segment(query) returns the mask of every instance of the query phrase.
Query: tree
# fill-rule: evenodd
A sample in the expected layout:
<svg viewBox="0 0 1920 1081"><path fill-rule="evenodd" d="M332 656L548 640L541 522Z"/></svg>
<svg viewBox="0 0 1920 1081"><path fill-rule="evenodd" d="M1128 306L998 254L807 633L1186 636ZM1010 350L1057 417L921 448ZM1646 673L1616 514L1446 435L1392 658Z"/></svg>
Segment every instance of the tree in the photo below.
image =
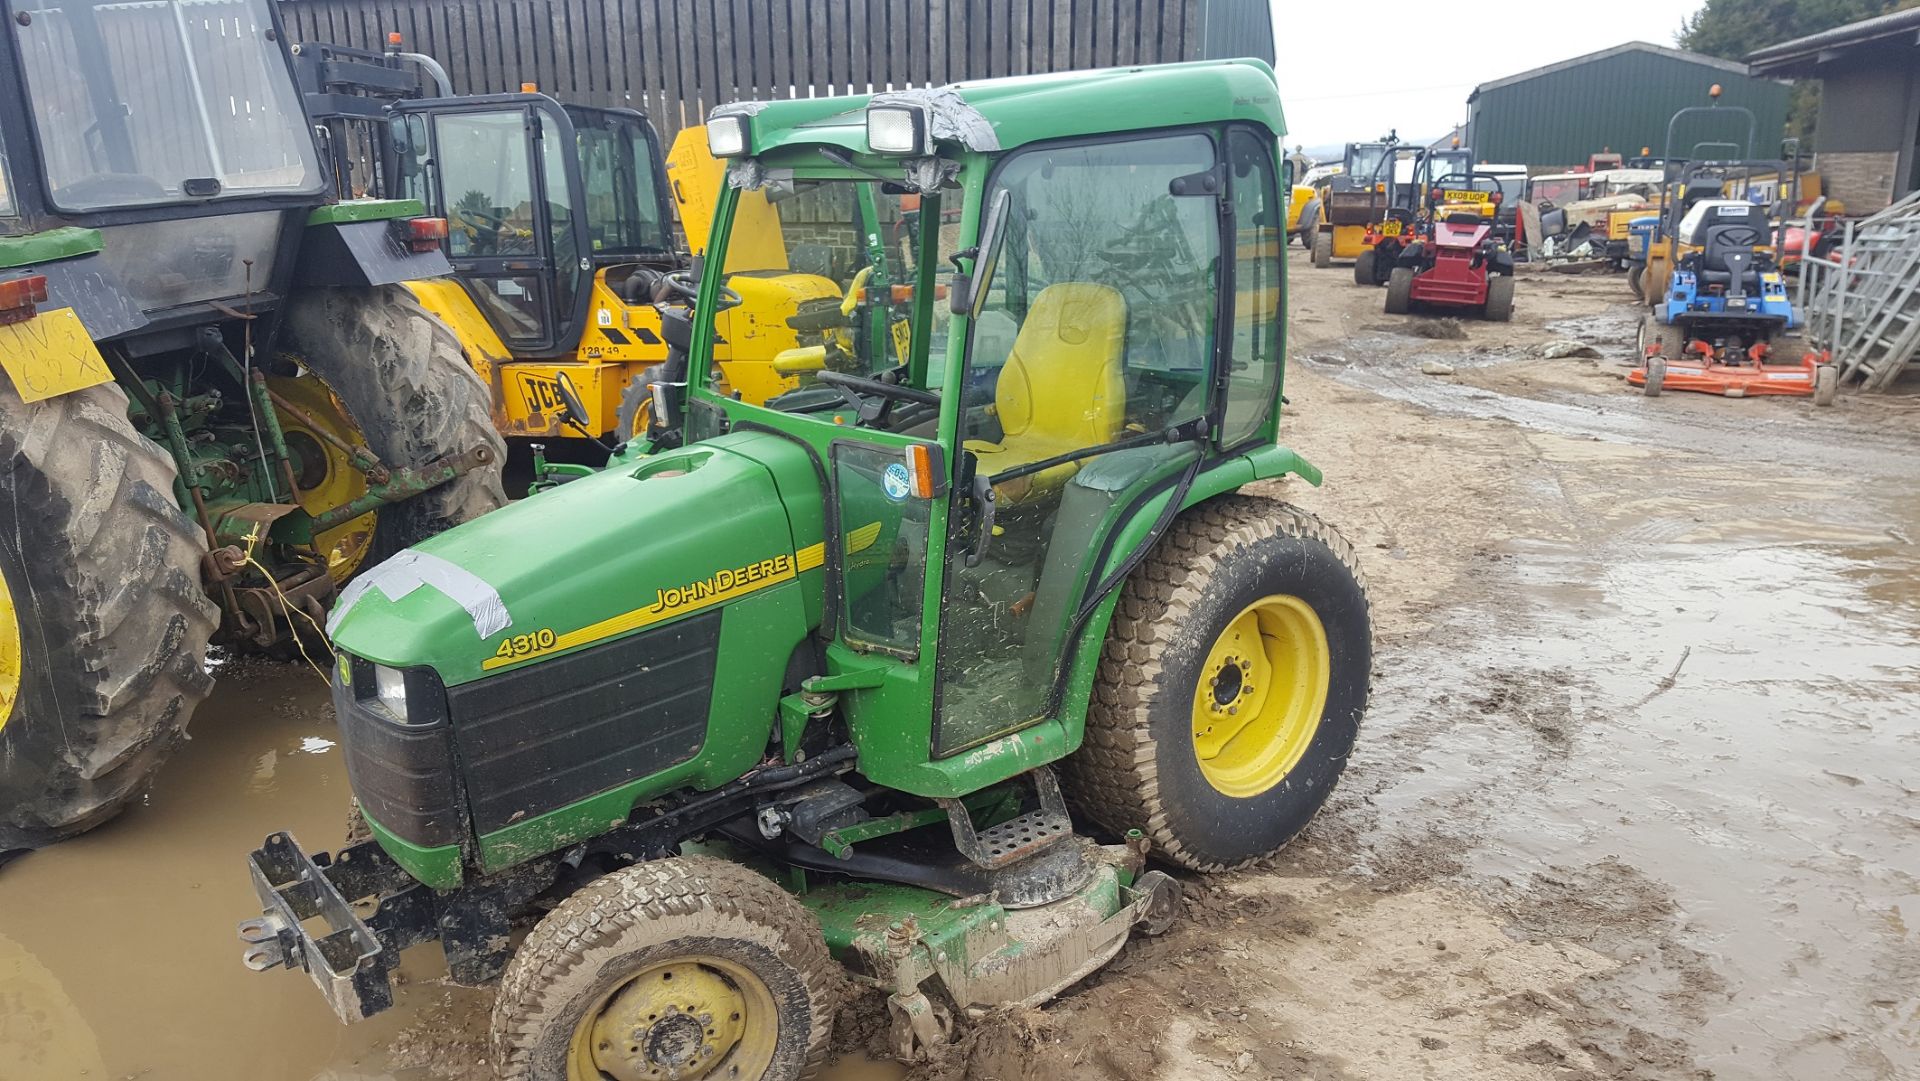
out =
<svg viewBox="0 0 1920 1081"><path fill-rule="evenodd" d="M1920 0L1707 0L1703 7L1683 21L1677 40L1684 49L1739 62L1762 48L1897 10L1920 6ZM1813 135L1819 107L1819 83L1809 80L1794 85L1787 132L1806 140Z"/></svg>

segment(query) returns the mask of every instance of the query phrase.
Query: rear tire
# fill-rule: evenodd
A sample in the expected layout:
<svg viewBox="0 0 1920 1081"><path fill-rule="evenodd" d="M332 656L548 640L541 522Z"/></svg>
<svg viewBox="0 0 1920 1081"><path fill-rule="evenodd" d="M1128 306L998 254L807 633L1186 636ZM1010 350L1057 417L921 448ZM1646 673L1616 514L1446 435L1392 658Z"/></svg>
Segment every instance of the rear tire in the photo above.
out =
<svg viewBox="0 0 1920 1081"><path fill-rule="evenodd" d="M1370 600L1351 544L1314 516L1278 501L1228 494L1187 510L1127 582L1108 633L1082 747L1064 763L1067 790L1079 813L1113 833L1142 828L1161 856L1189 869L1208 871L1243 865L1280 849L1303 829L1323 804L1346 766L1369 695L1371 654ZM1259 735L1253 728L1269 703L1288 706L1311 681L1324 696L1316 716L1305 710L1310 727L1278 735L1299 757L1250 758L1279 772L1245 785L1226 772L1226 757L1241 737L1236 735L1209 760L1202 757L1214 705L1247 705L1250 717L1240 735ZM1214 663L1240 621L1278 599L1295 612L1310 612L1322 636L1259 638L1262 651L1279 647L1281 664L1249 668L1246 678ZM1299 668L1323 667L1324 682L1280 677ZM1217 699L1230 675L1234 698Z"/></svg>
<svg viewBox="0 0 1920 1081"><path fill-rule="evenodd" d="M1333 237L1331 232L1323 229L1315 236L1312 247L1312 264L1317 269L1328 269L1332 266L1333 246Z"/></svg>
<svg viewBox="0 0 1920 1081"><path fill-rule="evenodd" d="M0 377L0 469L8 497L0 502L0 851L39 848L102 824L140 795L185 731L188 720L214 683L205 666L205 652L220 615L199 584L206 539L174 502L176 469L170 456L131 427L125 391L110 383L29 405Z"/></svg>
<svg viewBox="0 0 1920 1081"><path fill-rule="evenodd" d="M798 901L766 878L735 863L702 856L649 861L614 872L581 889L539 921L508 964L492 1014L492 1047L502 1081L578 1081L594 1075L580 1066L580 1055L642 1056L710 1044L717 1049L705 1077L797 1081L816 1072L826 1061L834 1016L844 988L841 970L828 953L818 921ZM670 993L672 1009L651 1017L644 1006L637 1012L641 1035L609 1032L595 1021L624 1019L634 1004ZM741 996L728 1005L729 987Z"/></svg>
<svg viewBox="0 0 1920 1081"><path fill-rule="evenodd" d="M1376 252L1370 249L1360 253L1357 257L1354 266L1354 280L1357 285L1373 287L1379 284L1375 275L1376 257Z"/></svg>
<svg viewBox="0 0 1920 1081"><path fill-rule="evenodd" d="M1821 364L1816 366L1812 397L1814 406L1825 407L1832 406L1836 400L1839 384L1839 372L1832 364Z"/></svg>
<svg viewBox="0 0 1920 1081"><path fill-rule="evenodd" d="M1495 322L1509 322L1512 317L1514 293L1514 277L1507 275L1491 275L1487 284L1487 296L1484 308L1484 316L1487 320Z"/></svg>
<svg viewBox="0 0 1920 1081"><path fill-rule="evenodd" d="M286 357L314 371L333 390L372 452L391 468L422 466L438 458L484 446L487 458L478 467L408 500L379 508L372 546L359 568L366 570L397 551L506 504L501 472L507 456L504 441L491 420L491 394L465 357L457 337L401 286L359 289L314 289L301 292L286 312Z"/></svg>
<svg viewBox="0 0 1920 1081"><path fill-rule="evenodd" d="M1635 298L1642 301L1646 300L1643 288L1643 280L1645 269L1644 264L1635 264L1629 269L1627 281L1630 290Z"/></svg>
<svg viewBox="0 0 1920 1081"><path fill-rule="evenodd" d="M1415 273L1409 268L1396 266L1390 274L1386 293L1385 310L1387 314L1405 315L1411 310L1411 289Z"/></svg>

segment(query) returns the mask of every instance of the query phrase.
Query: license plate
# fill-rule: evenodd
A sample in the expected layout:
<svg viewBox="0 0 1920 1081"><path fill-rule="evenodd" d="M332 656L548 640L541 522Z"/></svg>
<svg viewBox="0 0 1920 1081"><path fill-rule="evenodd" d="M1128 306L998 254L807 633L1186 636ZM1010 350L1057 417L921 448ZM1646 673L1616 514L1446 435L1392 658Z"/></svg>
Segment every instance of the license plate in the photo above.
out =
<svg viewBox="0 0 1920 1081"><path fill-rule="evenodd" d="M92 338L72 308L47 310L21 323L0 327L0 368L4 368L24 402L32 403L82 390L111 381L113 377Z"/></svg>
<svg viewBox="0 0 1920 1081"><path fill-rule="evenodd" d="M1441 190L1439 201L1443 203L1468 203L1483 204L1489 201L1490 193L1478 191L1460 190Z"/></svg>
<svg viewBox="0 0 1920 1081"><path fill-rule="evenodd" d="M1379 228L1379 233L1383 236L1397 236L1401 235L1404 224L1397 220L1389 220L1382 223Z"/></svg>

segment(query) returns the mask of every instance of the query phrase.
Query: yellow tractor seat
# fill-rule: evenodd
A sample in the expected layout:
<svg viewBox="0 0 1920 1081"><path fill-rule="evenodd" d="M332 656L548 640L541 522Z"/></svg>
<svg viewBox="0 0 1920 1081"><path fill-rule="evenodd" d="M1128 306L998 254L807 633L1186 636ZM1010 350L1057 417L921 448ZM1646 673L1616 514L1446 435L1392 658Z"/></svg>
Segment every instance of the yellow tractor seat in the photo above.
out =
<svg viewBox="0 0 1920 1081"><path fill-rule="evenodd" d="M1119 291L1097 283L1069 282L1047 286L1034 298L995 386L995 407L1003 433L999 443L970 439L964 446L977 456L979 473L990 477L1017 467L1116 439L1124 424L1127 402L1122 370L1127 306ZM1076 474L1079 462L1063 464L996 486L999 499L1008 503L1028 502L1058 490Z"/></svg>

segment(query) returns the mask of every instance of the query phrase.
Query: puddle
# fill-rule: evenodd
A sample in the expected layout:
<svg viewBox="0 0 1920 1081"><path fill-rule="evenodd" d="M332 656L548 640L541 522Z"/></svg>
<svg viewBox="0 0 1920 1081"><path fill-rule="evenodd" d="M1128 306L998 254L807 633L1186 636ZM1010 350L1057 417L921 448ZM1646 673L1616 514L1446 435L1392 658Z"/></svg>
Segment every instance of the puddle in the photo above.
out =
<svg viewBox="0 0 1920 1081"><path fill-rule="evenodd" d="M354 1026L340 1026L303 972L252 973L242 968L235 924L259 910L245 871L244 856L275 828L289 828L307 846L335 846L341 840L349 791L325 689L305 667L232 660L192 723L193 738L170 760L145 803L106 828L10 863L0 874L0 1081L421 1081L491 1077L489 1069L423 1054L407 1061L430 1061L439 1069L394 1066L387 1049L404 1029L415 1048L447 1036L473 1047L484 1040L483 1018L491 994L434 986L424 970L399 991L396 1009ZM901 1074L891 1063L844 1062L826 1071L823 1081L890 1081ZM471 1030L463 1034L434 1031L452 1019Z"/></svg>
<svg viewBox="0 0 1920 1081"><path fill-rule="evenodd" d="M1605 922L1659 918L1704 965L1665 955L1616 977L1617 1011L1657 1034L1691 1043L1697 1064L1719 1078L1920 1077L1920 736L1912 722L1920 681L1920 555L1908 545L1842 547L1774 542L1579 546L1527 541L1507 546L1513 589L1485 609L1457 611L1445 645L1410 648L1382 661L1388 682L1374 731L1404 761L1375 768L1407 771L1372 797L1382 824L1447 822L1468 878L1529 892L1595 864L1618 866L1653 884L1649 898L1596 900L1586 933L1606 939Z"/></svg>
<svg viewBox="0 0 1920 1081"><path fill-rule="evenodd" d="M1817 410L1802 398L1780 402L1732 400L1675 393L1654 400L1611 386L1604 395L1547 388L1541 398L1511 394L1474 384L1473 373L1512 363L1523 356L1512 351L1453 351L1398 334L1361 334L1340 344L1302 351L1293 361L1339 382L1443 416L1506 421L1534 430L1707 455L1729 461L1815 467L1843 474L1911 478L1920 444L1911 427L1889 431L1848 426L1838 410ZM1582 336L1593 328L1593 319L1575 319L1552 324L1540 340ZM1446 365L1466 378L1445 378L1421 373L1422 364L1430 361ZM1597 362L1614 371L1617 350L1603 345L1610 358ZM1544 363L1579 364L1577 360Z"/></svg>

